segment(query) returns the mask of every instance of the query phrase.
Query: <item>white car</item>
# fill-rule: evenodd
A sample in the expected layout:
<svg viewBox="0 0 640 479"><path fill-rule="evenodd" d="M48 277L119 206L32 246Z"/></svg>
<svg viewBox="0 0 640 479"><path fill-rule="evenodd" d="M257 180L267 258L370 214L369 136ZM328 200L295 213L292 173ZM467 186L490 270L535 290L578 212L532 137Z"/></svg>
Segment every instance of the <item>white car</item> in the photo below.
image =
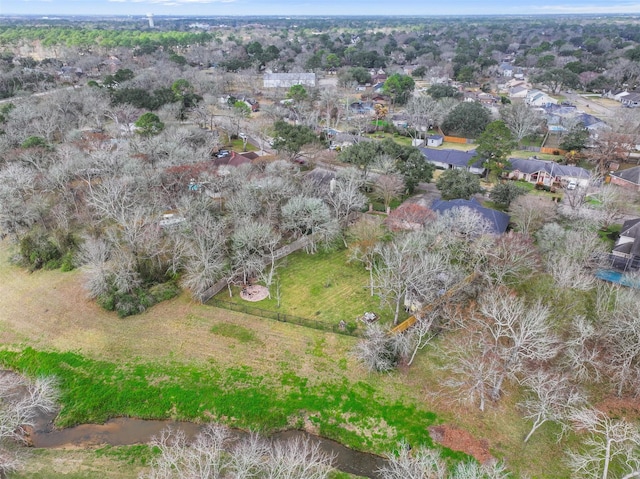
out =
<svg viewBox="0 0 640 479"><path fill-rule="evenodd" d="M577 186L578 186L576 181L574 180L570 180L566 187L567 190L575 190Z"/></svg>

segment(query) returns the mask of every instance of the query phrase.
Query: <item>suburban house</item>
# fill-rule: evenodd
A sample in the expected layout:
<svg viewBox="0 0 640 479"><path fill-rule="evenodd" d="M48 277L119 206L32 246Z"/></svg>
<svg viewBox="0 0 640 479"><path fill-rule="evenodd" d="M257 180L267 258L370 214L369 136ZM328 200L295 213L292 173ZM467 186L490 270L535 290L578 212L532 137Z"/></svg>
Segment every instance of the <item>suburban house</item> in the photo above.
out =
<svg viewBox="0 0 640 479"><path fill-rule="evenodd" d="M468 208L480 214L483 218L487 220L490 226L490 232L497 235L503 234L506 230L509 224L510 216L503 212L484 207L476 200L472 198L471 200L458 199L452 200L435 200L431 206L431 210L439 214L442 214L455 208Z"/></svg>
<svg viewBox="0 0 640 479"><path fill-rule="evenodd" d="M420 148L427 161L432 164L437 168L446 169L466 169L472 173L480 175L484 174L485 170L482 159L478 159L470 164L471 160L475 155L475 150L467 152L463 151L446 149L442 150L437 150L426 148Z"/></svg>
<svg viewBox="0 0 640 479"><path fill-rule="evenodd" d="M559 102L547 94L539 90L529 90L525 98L525 103L530 106L543 107L552 104L556 104Z"/></svg>
<svg viewBox="0 0 640 479"><path fill-rule="evenodd" d="M499 70L503 77L507 77L509 78L513 77L514 72L514 68L512 64L504 62L499 65Z"/></svg>
<svg viewBox="0 0 640 479"><path fill-rule="evenodd" d="M639 107L640 107L640 93L638 92L632 92L627 95L621 98L621 102L624 106L632 108Z"/></svg>
<svg viewBox="0 0 640 479"><path fill-rule="evenodd" d="M391 118L392 124L397 128L407 129L409 121L407 116L403 114L395 114L391 116Z"/></svg>
<svg viewBox="0 0 640 479"><path fill-rule="evenodd" d="M333 150L338 148L343 149L358 143L363 142L369 142L373 141L372 139L362 136L346 133L339 132L334 135L331 139L330 144Z"/></svg>
<svg viewBox="0 0 640 479"><path fill-rule="evenodd" d="M509 98L512 99L525 99L527 96L529 90L526 86L518 85L520 86L515 86L509 89L508 94Z"/></svg>
<svg viewBox="0 0 640 479"><path fill-rule="evenodd" d="M621 230L620 236L615 245L610 256L612 262L612 266L625 271L630 270L635 270L640 268L640 218L625 221Z"/></svg>
<svg viewBox="0 0 640 479"><path fill-rule="evenodd" d="M358 101L350 104L348 109L352 112L360 114L372 114L374 111L374 106L373 102L368 102Z"/></svg>
<svg viewBox="0 0 640 479"><path fill-rule="evenodd" d="M601 119L589 114L585 113L581 113L576 115L576 119L584 124L585 128L589 131L590 135L597 137L598 133L606 130L610 130L610 127L603 121Z"/></svg>
<svg viewBox="0 0 640 479"><path fill-rule="evenodd" d="M427 137L427 146L430 147L438 147L442 145L443 143L444 137L441 135L432 135Z"/></svg>
<svg viewBox="0 0 640 479"><path fill-rule="evenodd" d="M243 164L250 163L254 157L255 153L251 152L240 154L232 151L229 155L219 158L214 158L212 161L212 165L219 167L237 167Z"/></svg>
<svg viewBox="0 0 640 479"><path fill-rule="evenodd" d="M521 180L536 184L542 184L546 186L550 186L557 184L565 185L573 181L579 186L584 187L588 186L590 177L589 172L583 168L575 166L566 165L562 165L552 161L541 160L533 158L528 159L510 158L510 164L502 175L510 179Z"/></svg>
<svg viewBox="0 0 640 479"><path fill-rule="evenodd" d="M606 91L602 94L603 97L616 100L617 101L621 101L621 97L628 95L628 91L626 90L615 89L611 89Z"/></svg>
<svg viewBox="0 0 640 479"><path fill-rule="evenodd" d="M312 87L316 87L316 77L315 73L265 73L263 79L263 84L265 88L289 88L295 85L300 85Z"/></svg>
<svg viewBox="0 0 640 479"><path fill-rule="evenodd" d="M636 166L628 169L620 170L615 172L610 175L610 183L613 184L640 192L640 166Z"/></svg>

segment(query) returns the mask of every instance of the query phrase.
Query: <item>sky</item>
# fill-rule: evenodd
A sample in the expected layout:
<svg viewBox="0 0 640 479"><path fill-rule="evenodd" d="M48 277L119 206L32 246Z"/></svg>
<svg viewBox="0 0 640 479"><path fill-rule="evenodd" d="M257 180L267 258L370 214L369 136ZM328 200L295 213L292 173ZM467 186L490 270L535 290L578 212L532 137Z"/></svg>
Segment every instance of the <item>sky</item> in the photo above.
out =
<svg viewBox="0 0 640 479"><path fill-rule="evenodd" d="M230 15L236 16L255 15L319 15L323 16L342 15L460 15L495 14L512 15L535 14L600 14L617 13L640 14L640 0L456 0L451 2L428 0L217 0L0 0L0 15L27 14L48 16L65 15L145 15L150 12L156 15L189 16L207 16Z"/></svg>

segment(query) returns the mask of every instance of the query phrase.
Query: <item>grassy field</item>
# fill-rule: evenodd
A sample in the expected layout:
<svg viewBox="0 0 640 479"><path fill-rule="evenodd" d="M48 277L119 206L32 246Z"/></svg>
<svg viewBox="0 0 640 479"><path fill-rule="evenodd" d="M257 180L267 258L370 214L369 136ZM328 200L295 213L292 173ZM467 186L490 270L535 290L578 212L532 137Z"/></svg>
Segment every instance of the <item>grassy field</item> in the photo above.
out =
<svg viewBox="0 0 640 479"><path fill-rule="evenodd" d="M87 299L82 288L82 272L39 271L31 274L7 263L12 250L6 242L0 244L0 340L4 346L0 356L4 365L36 374L54 374L60 378L63 408L56 424L65 425L88 421L101 421L111 416L131 415L146 418L185 418L204 421L215 418L227 424L266 430L295 426L331 437L353 447L382 453L394 447L401 438L415 445L432 444L426 427L444 422L466 429L480 439L485 439L495 457L504 458L515 473L547 478L568 477L551 436L554 428L544 426L525 448L522 443L528 424L520 418L515 406L518 396L514 393L482 415L473 407L455 402L442 388L443 372L437 367L441 358L436 348L425 349L417 358L414 366L386 375L368 374L351 355L356 339L200 305L184 294L137 316L119 319ZM21 477L52 477L46 471L69 468L69 477L135 477L137 465L131 465L130 476L118 472L124 459L97 455L90 451L62 453L36 451L29 469L45 471ZM294 277L293 270L283 269L279 274ZM349 279L343 283L363 285ZM461 453L447 453L459 458Z"/></svg>
<svg viewBox="0 0 640 479"><path fill-rule="evenodd" d="M314 255L309 255L301 251L284 258L279 264L278 270L280 295L280 306L277 300L277 286L271 286L272 297L250 305L259 308L315 320L331 325L337 325L340 321L353 322L366 311L376 311L384 323L393 319L393 311L387 307L382 308L378 297L369 295L369 274L361 263L347 263L348 252L344 249L330 252L320 252ZM216 299L243 304L250 304L239 297L239 287L234 287L232 298L226 289L217 295Z"/></svg>

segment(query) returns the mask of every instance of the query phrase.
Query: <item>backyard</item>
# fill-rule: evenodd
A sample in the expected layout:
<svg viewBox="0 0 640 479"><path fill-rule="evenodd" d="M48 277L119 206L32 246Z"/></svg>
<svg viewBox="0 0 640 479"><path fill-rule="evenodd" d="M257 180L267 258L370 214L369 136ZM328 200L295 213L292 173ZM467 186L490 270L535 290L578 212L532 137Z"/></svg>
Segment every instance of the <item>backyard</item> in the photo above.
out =
<svg viewBox="0 0 640 479"><path fill-rule="evenodd" d="M328 252L319 252L314 255L309 255L302 251L291 254L278 263L278 279L271 287L271 297L256 303L250 303L253 307L321 322L329 326L334 326L342 321L362 327L362 323L355 320L367 312L376 312L383 323L389 323L393 317L393 312L389 307L382 308L378 296L370 296L369 283L369 273L361 263L348 263L348 251L343 248ZM248 304L240 296L240 286L233 286L231 298L226 288L217 295L215 300L240 304Z"/></svg>

